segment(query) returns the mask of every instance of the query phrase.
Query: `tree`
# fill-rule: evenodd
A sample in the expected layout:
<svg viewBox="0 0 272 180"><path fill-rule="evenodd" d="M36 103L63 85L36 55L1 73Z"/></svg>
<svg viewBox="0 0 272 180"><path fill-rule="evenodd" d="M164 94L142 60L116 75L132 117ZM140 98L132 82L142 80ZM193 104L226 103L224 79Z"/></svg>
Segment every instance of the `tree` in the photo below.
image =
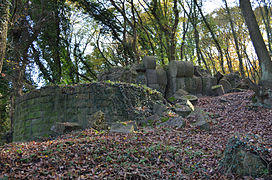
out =
<svg viewBox="0 0 272 180"><path fill-rule="evenodd" d="M6 43L8 28L9 10L10 3L9 0L0 0L0 73L2 72L2 68L5 55L6 47Z"/></svg>
<svg viewBox="0 0 272 180"><path fill-rule="evenodd" d="M257 22L249 0L239 0L240 6L241 9L246 23L250 34L251 39L253 43L256 53L258 57L262 72L261 81L259 82L259 86L255 86L255 95L258 103L259 103L263 106L270 108L272 108L272 92L271 94L272 86L272 62L267 49L264 41L259 29L258 23Z"/></svg>
<svg viewBox="0 0 272 180"><path fill-rule="evenodd" d="M159 26L159 28L164 34L166 38L166 43L167 49L166 47L168 57L168 61L175 60L176 58L176 44L177 34L179 19L178 3L177 0L173 0L173 9L172 11L173 17L167 15L168 7L167 1L164 1L165 5L164 3L163 6L161 1L154 0L153 2L152 0L152 10L151 12L156 22Z"/></svg>
<svg viewBox="0 0 272 180"><path fill-rule="evenodd" d="M238 39L236 34L234 25L231 15L230 10L229 8L226 0L223 0L225 5L228 16L228 20L229 19L232 32L235 44L235 47L239 62L239 69L242 76L244 79L245 75L244 68L241 53L240 55L240 50L238 42Z"/></svg>
<svg viewBox="0 0 272 180"><path fill-rule="evenodd" d="M250 36L252 41L262 69L262 75L261 80L272 80L272 62L262 36L260 32L258 24L256 20L256 18L252 9L251 4L249 0L239 0L241 11L242 9L243 16L244 18L249 31Z"/></svg>
<svg viewBox="0 0 272 180"><path fill-rule="evenodd" d="M224 63L223 56L223 52L220 44L217 39L215 34L207 20L203 13L201 8L197 2L197 0L194 0L194 2L198 9L203 20L211 35L213 40L214 40L214 42L219 53L220 59L221 68L223 73L225 74Z"/></svg>

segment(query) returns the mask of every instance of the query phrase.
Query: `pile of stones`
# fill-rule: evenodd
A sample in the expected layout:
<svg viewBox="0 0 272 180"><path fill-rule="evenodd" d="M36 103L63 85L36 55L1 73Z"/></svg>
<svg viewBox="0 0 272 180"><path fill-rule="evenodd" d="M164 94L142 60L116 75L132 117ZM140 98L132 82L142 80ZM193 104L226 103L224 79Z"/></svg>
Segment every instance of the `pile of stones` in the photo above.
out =
<svg viewBox="0 0 272 180"><path fill-rule="evenodd" d="M241 79L238 73L232 73L227 75L223 75L219 72L214 76L210 75L207 71L197 66L194 66L192 62L184 61L170 61L168 65L163 67L156 64L156 56L145 56L143 59L141 64L136 64L129 68L115 67L112 69L101 74L98 79L99 81L103 81L107 80L116 81L116 80L129 83L133 83L145 85L162 93L164 97L168 98L173 96L177 91L181 89L186 91L190 94L199 96L203 95L212 96L222 95L233 91L237 91L241 84Z"/></svg>

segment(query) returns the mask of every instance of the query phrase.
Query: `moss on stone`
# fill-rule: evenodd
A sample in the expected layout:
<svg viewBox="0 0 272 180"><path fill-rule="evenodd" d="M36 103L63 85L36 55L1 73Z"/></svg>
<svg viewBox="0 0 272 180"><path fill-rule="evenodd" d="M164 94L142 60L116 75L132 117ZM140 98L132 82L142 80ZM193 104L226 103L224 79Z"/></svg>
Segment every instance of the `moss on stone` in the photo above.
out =
<svg viewBox="0 0 272 180"><path fill-rule="evenodd" d="M166 122L171 118L167 117L163 117L159 120L163 123L164 122Z"/></svg>
<svg viewBox="0 0 272 180"><path fill-rule="evenodd" d="M212 90L214 90L222 87L222 85L214 85L216 86L212 86Z"/></svg>

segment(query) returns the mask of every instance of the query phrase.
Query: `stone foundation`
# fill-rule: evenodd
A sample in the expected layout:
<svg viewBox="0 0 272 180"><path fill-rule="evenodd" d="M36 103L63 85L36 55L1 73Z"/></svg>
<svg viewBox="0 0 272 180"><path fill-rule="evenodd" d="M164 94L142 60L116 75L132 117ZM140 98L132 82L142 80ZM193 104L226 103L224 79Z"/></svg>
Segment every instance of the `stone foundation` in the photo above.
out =
<svg viewBox="0 0 272 180"><path fill-rule="evenodd" d="M161 94L148 88L144 88L139 86L122 83L94 83L85 85L58 87L60 86L52 86L33 91L17 99L14 118L14 128L13 141L25 141L34 139L37 137L47 137L55 134L50 128L58 122L65 122L78 123L82 128L86 128L91 120L90 119L93 114L100 110L105 113L105 118L108 124L119 121L138 121L150 115L145 112L147 111L142 111L143 107L152 113L153 103L158 102L164 105L164 99Z"/></svg>

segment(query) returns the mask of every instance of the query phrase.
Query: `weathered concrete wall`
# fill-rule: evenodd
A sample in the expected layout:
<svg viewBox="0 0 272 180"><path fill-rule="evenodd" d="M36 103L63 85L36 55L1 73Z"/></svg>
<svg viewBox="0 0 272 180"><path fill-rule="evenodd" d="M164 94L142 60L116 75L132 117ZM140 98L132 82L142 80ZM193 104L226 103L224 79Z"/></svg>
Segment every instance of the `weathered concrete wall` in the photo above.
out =
<svg viewBox="0 0 272 180"><path fill-rule="evenodd" d="M46 137L52 134L51 127L57 122L78 122L83 128L87 128L91 115L100 110L104 112L106 121L110 124L117 121L140 120L147 115L136 107L140 107L145 106L152 110L154 102L159 102L163 104L163 98L161 94L148 88L143 88L135 85L131 85L123 83L99 83L95 83L83 85L62 87L54 86L42 88L31 92L17 99L14 120L14 128L13 141L21 141L30 140L36 137Z"/></svg>

